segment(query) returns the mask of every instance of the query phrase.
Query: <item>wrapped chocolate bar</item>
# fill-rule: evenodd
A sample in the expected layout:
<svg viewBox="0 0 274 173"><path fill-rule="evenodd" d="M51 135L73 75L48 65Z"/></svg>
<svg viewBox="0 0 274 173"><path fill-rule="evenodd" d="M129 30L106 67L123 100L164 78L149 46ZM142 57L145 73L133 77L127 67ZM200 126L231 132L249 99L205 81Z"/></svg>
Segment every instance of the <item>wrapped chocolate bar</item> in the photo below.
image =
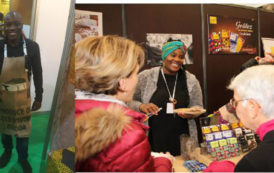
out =
<svg viewBox="0 0 274 173"><path fill-rule="evenodd" d="M238 136L238 141L240 145L242 152L248 152L249 150L248 142L247 141L244 136L240 136L239 138Z"/></svg>
<svg viewBox="0 0 274 173"><path fill-rule="evenodd" d="M232 138L228 138L227 141L229 149L229 150L231 157L234 157L240 155L240 151L238 141L237 143L237 138L233 137Z"/></svg>
<svg viewBox="0 0 274 173"><path fill-rule="evenodd" d="M211 125L210 128L212 132L219 132L220 130L219 125Z"/></svg>
<svg viewBox="0 0 274 173"><path fill-rule="evenodd" d="M222 132L215 132L214 134L213 132L214 138L215 140L219 140L223 139Z"/></svg>
<svg viewBox="0 0 274 173"><path fill-rule="evenodd" d="M231 130L225 130L227 131L222 131L222 134L223 138L228 139L226 138L230 138L234 136L233 133L233 131Z"/></svg>

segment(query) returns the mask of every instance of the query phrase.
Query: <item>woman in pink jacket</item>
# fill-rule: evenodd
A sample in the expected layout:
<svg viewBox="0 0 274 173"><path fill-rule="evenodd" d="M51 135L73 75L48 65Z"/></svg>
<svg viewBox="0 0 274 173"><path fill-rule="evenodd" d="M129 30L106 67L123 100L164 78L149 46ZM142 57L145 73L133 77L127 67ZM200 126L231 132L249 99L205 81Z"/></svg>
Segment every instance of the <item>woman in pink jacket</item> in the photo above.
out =
<svg viewBox="0 0 274 173"><path fill-rule="evenodd" d="M75 86L76 90L75 107L75 143L76 147L75 156L75 171L96 171L105 172L109 171L130 172L151 172L155 171L168 172L172 170L171 159L172 156L168 153L164 154L160 153L155 157L151 156L151 149L146 134L148 127L142 124L146 116L130 109L125 105L132 100L138 78L137 74L144 61L144 54L142 49L132 41L118 36L104 36L102 37L89 37L77 43L75 47L75 76L76 82Z"/></svg>

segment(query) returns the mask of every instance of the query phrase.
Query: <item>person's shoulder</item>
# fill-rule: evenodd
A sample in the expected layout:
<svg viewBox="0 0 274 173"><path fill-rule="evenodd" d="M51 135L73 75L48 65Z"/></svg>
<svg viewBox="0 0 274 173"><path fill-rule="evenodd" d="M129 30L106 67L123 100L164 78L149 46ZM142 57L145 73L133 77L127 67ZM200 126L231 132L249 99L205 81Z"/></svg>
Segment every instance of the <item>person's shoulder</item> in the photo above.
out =
<svg viewBox="0 0 274 173"><path fill-rule="evenodd" d="M253 150L247 154L244 158L248 160L254 164L256 163L260 165L261 164L266 164L270 162L274 162L274 158L272 157L274 154L274 150L273 146L274 142L263 141ZM266 162L265 159L265 158L268 158Z"/></svg>
<svg viewBox="0 0 274 173"><path fill-rule="evenodd" d="M160 68L159 65L158 67L154 67L152 68L146 69L139 73L139 76L148 76L156 73L159 72Z"/></svg>
<svg viewBox="0 0 274 173"><path fill-rule="evenodd" d="M269 171L274 168L273 166L274 160L273 156L274 152L273 143L267 143L261 142L257 147L242 158L236 166L235 171L238 172L246 172L250 170L252 170L258 172L264 172Z"/></svg>
<svg viewBox="0 0 274 173"><path fill-rule="evenodd" d="M25 38L27 39L25 39L27 46L34 47L39 47L38 43L30 39Z"/></svg>
<svg viewBox="0 0 274 173"><path fill-rule="evenodd" d="M192 80L197 80L196 76L192 73L186 70L185 71L187 79Z"/></svg>

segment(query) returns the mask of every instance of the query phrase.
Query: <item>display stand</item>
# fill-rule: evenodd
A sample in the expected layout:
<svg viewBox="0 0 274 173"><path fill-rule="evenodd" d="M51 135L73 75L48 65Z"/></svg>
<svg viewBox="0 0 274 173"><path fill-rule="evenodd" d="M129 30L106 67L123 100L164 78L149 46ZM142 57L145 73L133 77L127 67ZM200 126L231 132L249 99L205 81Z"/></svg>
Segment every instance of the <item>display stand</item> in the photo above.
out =
<svg viewBox="0 0 274 173"><path fill-rule="evenodd" d="M201 148L196 148L192 154L191 153L191 158L192 158L202 163L203 163L208 166L212 161L214 161L212 157L208 154L204 155L200 154L200 152ZM241 153L240 155L235 157L231 157L225 160L233 161L232 162L236 164L241 160L243 156L247 154L248 153Z"/></svg>

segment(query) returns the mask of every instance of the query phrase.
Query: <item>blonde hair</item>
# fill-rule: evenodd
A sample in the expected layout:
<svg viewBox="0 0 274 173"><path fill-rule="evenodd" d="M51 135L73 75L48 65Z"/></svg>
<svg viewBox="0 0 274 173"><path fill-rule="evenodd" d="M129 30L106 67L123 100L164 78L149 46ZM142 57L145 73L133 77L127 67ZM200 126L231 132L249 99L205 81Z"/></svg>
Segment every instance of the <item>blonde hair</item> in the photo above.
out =
<svg viewBox="0 0 274 173"><path fill-rule="evenodd" d="M129 77L135 69L136 69L137 65L142 66L144 62L144 52L141 47L134 42L128 39L113 35L109 35L105 36L88 37L82 40L75 45L75 88L81 90L94 93L102 93L112 95L117 93L119 87L119 83L118 83L120 79Z"/></svg>

